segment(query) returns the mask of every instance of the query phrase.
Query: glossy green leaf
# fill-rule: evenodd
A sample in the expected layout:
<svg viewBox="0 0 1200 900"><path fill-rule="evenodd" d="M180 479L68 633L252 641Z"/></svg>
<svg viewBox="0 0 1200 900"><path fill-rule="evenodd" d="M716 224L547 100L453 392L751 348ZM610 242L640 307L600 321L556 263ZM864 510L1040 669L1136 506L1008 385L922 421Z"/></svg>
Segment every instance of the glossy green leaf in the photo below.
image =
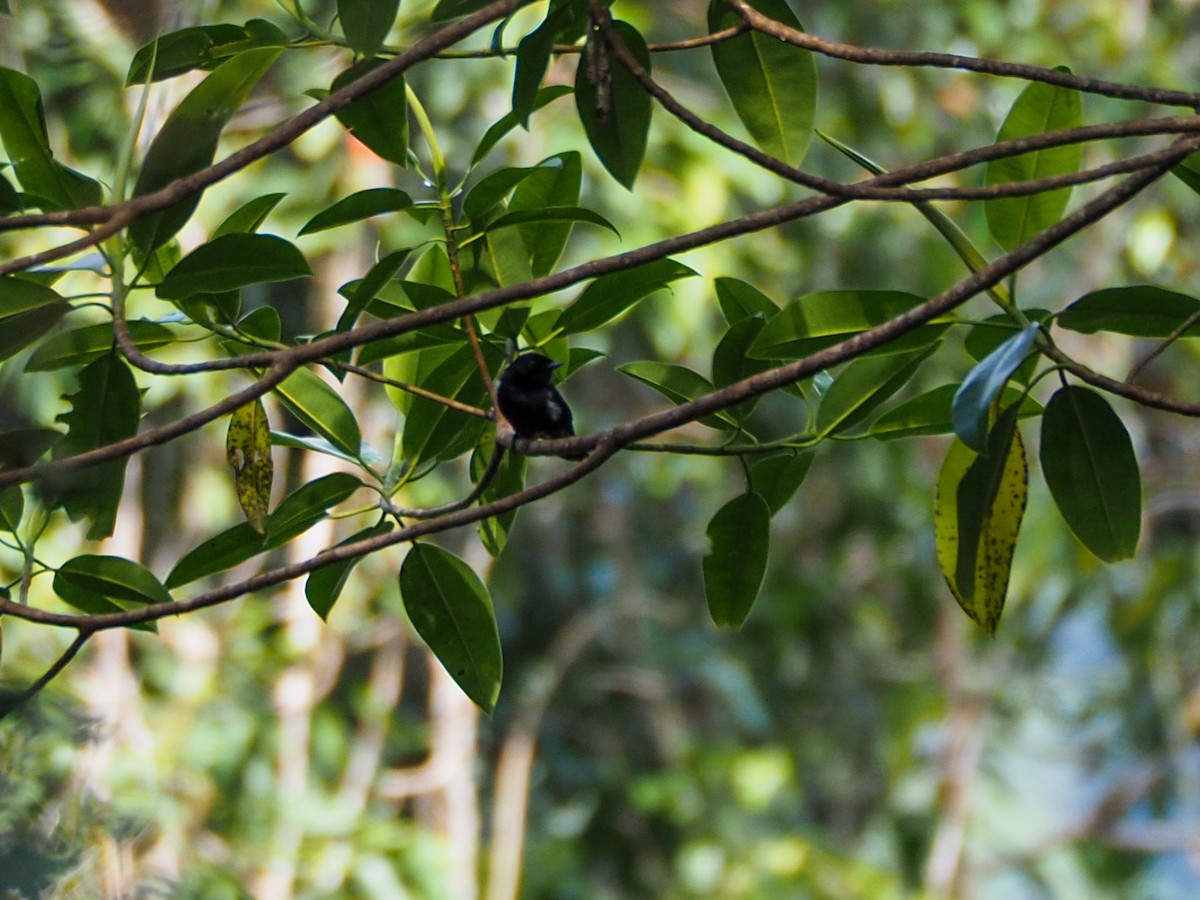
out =
<svg viewBox="0 0 1200 900"><path fill-rule="evenodd" d="M1138 463L1128 431L1103 396L1087 388L1069 385L1057 391L1046 406L1041 433L1040 458L1044 476L1058 507L1071 530L1088 549L1105 562L1113 562L1134 556L1140 534L1142 493Z"/></svg>
<svg viewBox="0 0 1200 900"><path fill-rule="evenodd" d="M978 453L986 453L989 421L992 405L1009 380L1032 350L1040 327L1037 323L1032 323L1010 337L975 366L967 376L955 396L953 404L953 417L954 431L967 446Z"/></svg>
<svg viewBox="0 0 1200 900"><path fill-rule="evenodd" d="M520 491L524 488L530 458L522 454L506 453L500 463L499 470L488 485L480 499L480 504L485 504ZM499 556L505 546L519 509L515 509L497 516L493 516L479 522L477 528L481 541L488 552L494 557ZM495 450L494 432L486 431L480 444L472 456L470 469L472 478L477 483Z"/></svg>
<svg viewBox="0 0 1200 900"><path fill-rule="evenodd" d="M1057 130L1079 127L1082 123L1080 95L1076 90L1035 82L1025 88L1015 102L999 131L996 141L1006 141ZM984 203L987 221L992 235L1005 250L1010 250L1059 221L1069 200L1070 187L1028 196L989 200ZM986 183L990 185L1021 182L1077 172L1082 161L1082 147L1078 143L1034 151L1017 156L994 160L987 164Z"/></svg>
<svg viewBox="0 0 1200 900"><path fill-rule="evenodd" d="M285 47L288 42L287 36L274 24L264 19L252 19L243 26L231 24L215 24L187 28L161 35L138 50L134 56L126 76L125 85L129 87L167 79L195 69L211 69L227 58L249 49L266 46Z"/></svg>
<svg viewBox="0 0 1200 900"><path fill-rule="evenodd" d="M168 588L175 588L206 576L223 572L265 551L285 544L327 516L328 509L347 499L362 484L354 476L344 473L334 473L303 485L283 500L268 518L265 536L259 533L248 523L241 523L213 537L191 550L179 561L168 575L165 583Z"/></svg>
<svg viewBox="0 0 1200 900"><path fill-rule="evenodd" d="M405 609L416 631L467 696L489 716L494 710L500 691L503 667L499 636L491 599L485 586L467 565L448 551L430 544L418 543L411 548L402 565L399 576L399 586Z"/></svg>
<svg viewBox="0 0 1200 900"><path fill-rule="evenodd" d="M0 278L0 361L8 358L34 343L53 327L71 308L69 303L50 287L22 278L8 276Z"/></svg>
<svg viewBox="0 0 1200 900"><path fill-rule="evenodd" d="M799 359L888 321L924 303L926 298L904 292L864 290L832 290L808 294L789 304L769 319L749 351L750 356L767 359ZM885 352L902 353L927 345L945 330L945 323L926 326L888 345Z"/></svg>
<svg viewBox="0 0 1200 900"><path fill-rule="evenodd" d="M227 459L233 470L236 496L249 524L259 533L265 533L274 470L271 449L270 425L260 399L256 399L234 411L230 418L226 441Z"/></svg>
<svg viewBox="0 0 1200 900"><path fill-rule="evenodd" d="M800 166L812 138L817 92L817 74L813 54L809 51L780 41L759 32L751 31L734 38L712 44L710 48L721 81L737 113L757 146L765 152L793 166ZM710 34L741 24L742 18L723 0L709 0L708 24ZM750 5L776 21L799 30L802 26L785 0L750 0Z"/></svg>
<svg viewBox="0 0 1200 900"><path fill-rule="evenodd" d="M910 437L953 433L953 400L961 385L948 383L911 398L882 414L871 424L868 435L877 440L889 440ZM1022 401L1022 393L1011 386L1001 392L1001 406L1007 406L1021 401L1019 416L1025 418L1040 415L1043 411L1041 405L1026 395Z"/></svg>
<svg viewBox="0 0 1200 900"><path fill-rule="evenodd" d="M1111 332L1138 337L1166 339L1195 317L1200 317L1200 299L1153 285L1135 285L1102 289L1085 295L1068 306L1055 321L1062 328L1082 333ZM1181 337L1200 337L1200 321L1193 321Z"/></svg>
<svg viewBox="0 0 1200 900"><path fill-rule="evenodd" d="M749 473L751 489L765 500L772 516L785 506L803 482L813 462L814 454L809 452L778 455L758 460L751 465Z"/></svg>
<svg viewBox="0 0 1200 900"><path fill-rule="evenodd" d="M305 594L310 606L323 620L327 620L330 612L340 595L353 569L363 557L357 556L349 559L327 565L312 572L308 577L305 587ZM339 547L380 536L389 533L393 527L392 522L384 520L374 526L362 530L352 535L337 545Z"/></svg>
<svg viewBox="0 0 1200 900"><path fill-rule="evenodd" d="M538 209L518 210L507 212L493 220L484 229L490 232L509 227L521 225L547 223L570 223L579 222L597 225L611 231L619 236L619 233L614 225L602 216L587 209L579 207L561 207L550 206Z"/></svg>
<svg viewBox="0 0 1200 900"><path fill-rule="evenodd" d="M431 22L441 22L467 15L480 9L493 0L440 0L431 12Z"/></svg>
<svg viewBox="0 0 1200 900"><path fill-rule="evenodd" d="M67 398L72 408L58 418L68 429L65 437L54 445L54 458L59 459L73 456L114 443L134 435L138 429L141 395L131 370L125 362L113 353L89 363L78 375L79 390ZM124 476L127 459L121 458L97 465L66 472L43 481L41 487L48 506L63 506L73 521L86 516L91 521L86 535L90 541L111 536L124 486Z"/></svg>
<svg viewBox="0 0 1200 900"><path fill-rule="evenodd" d="M631 189L643 159L647 142L652 106L650 97L629 71L612 56L602 34L592 32L576 69L575 94L577 110L589 142L602 164L620 184ZM651 69L650 56L644 40L634 27L622 21L612 21L616 35L648 74Z"/></svg>
<svg viewBox="0 0 1200 900"><path fill-rule="evenodd" d="M112 612L171 601L170 593L149 570L137 562L116 556L98 555L82 555L67 561L56 571L53 583L54 592L66 602L89 613Z"/></svg>
<svg viewBox="0 0 1200 900"><path fill-rule="evenodd" d="M514 112L510 112L490 126L479 143L472 157L471 163L472 169L512 130L522 124L521 118ZM571 87L566 85L550 85L539 89L531 106L530 112L539 110L554 100L573 92Z"/></svg>
<svg viewBox="0 0 1200 900"><path fill-rule="evenodd" d="M249 234L227 234L196 248L171 269L155 289L159 299L178 300L196 294L211 294L238 289L247 285L312 276L312 270L302 252L287 240L271 235Z"/></svg>
<svg viewBox="0 0 1200 900"><path fill-rule="evenodd" d="M339 201L312 218L297 233L303 235L314 233L376 216L409 208L412 204L412 199L405 191L389 188L375 188L357 192Z"/></svg>
<svg viewBox="0 0 1200 900"><path fill-rule="evenodd" d="M100 185L94 180L71 169L54 159L49 143L41 94L36 82L24 73L0 67L0 138L18 179L25 191L39 198L38 204L47 209L73 209L99 204L102 196Z"/></svg>
<svg viewBox="0 0 1200 900"><path fill-rule="evenodd" d="M488 214L499 208L517 185L537 172L539 167L503 167L486 175L468 191L463 201L463 214L478 227L482 227L488 219Z"/></svg>
<svg viewBox="0 0 1200 900"><path fill-rule="evenodd" d="M765 500L756 493L750 492L739 496L725 504L708 523L707 534L711 549L702 562L706 597L712 621L719 627L741 628L756 598L765 573L769 547L769 525L771 512Z"/></svg>
<svg viewBox="0 0 1200 900"><path fill-rule="evenodd" d="M519 41L516 54L516 64L512 97L512 114L516 123L526 128L529 117L536 107L541 83L546 73L555 43L571 43L581 30L579 23L581 17L581 4L560 4L556 9L552 4L543 23Z"/></svg>
<svg viewBox="0 0 1200 900"><path fill-rule="evenodd" d="M473 448L490 424L487 420L465 414L423 397L412 397L408 403L401 445L404 458L412 468L422 461L445 460L457 457ZM487 404L487 392L478 370L474 355L469 346L459 346L448 356L434 356L422 361L422 367L432 362L432 368L420 370L416 381L419 385L440 395L480 408ZM491 372L498 372L502 360L501 354L489 345L485 345L485 354Z"/></svg>
<svg viewBox="0 0 1200 900"><path fill-rule="evenodd" d="M149 147L134 188L134 197L152 193L211 164L223 129L282 51L282 47L265 47L245 51L222 63L184 98L167 119ZM200 194L193 194L162 211L140 219L132 224L127 232L139 255L144 259L175 235L191 216L199 202Z"/></svg>
<svg viewBox="0 0 1200 900"><path fill-rule="evenodd" d="M617 367L617 370L647 385L677 404L682 404L713 392L713 384L694 371L683 366L646 360L631 362ZM704 417L699 420L712 427L723 428L737 428L737 420L727 411L723 411Z"/></svg>
<svg viewBox="0 0 1200 900"><path fill-rule="evenodd" d="M290 374L273 391L284 404L301 422L349 456L359 458L362 441L360 428L353 412L334 388L309 369L300 368Z"/></svg>
<svg viewBox="0 0 1200 900"><path fill-rule="evenodd" d="M346 331L353 327L361 314L387 284L391 282L409 256L410 251L406 249L393 252L385 256L373 265L364 277L355 284L352 290L347 296L347 306L338 320L336 330L340 332Z"/></svg>
<svg viewBox="0 0 1200 900"><path fill-rule="evenodd" d="M871 412L899 390L912 378L921 364L932 353L932 349L925 351L876 357L860 357L849 363L835 378L831 386L821 399L816 418L816 438L823 438L843 432L864 420Z"/></svg>
<svg viewBox="0 0 1200 900"><path fill-rule="evenodd" d="M956 438L948 453L939 475L935 508L935 538L938 563L958 603L968 616L990 634L994 634L1003 610L1015 547L1027 499L1028 469L1023 441L1016 426L1016 410L1011 407L1002 414L991 432L988 455L978 455Z"/></svg>
<svg viewBox="0 0 1200 900"><path fill-rule="evenodd" d="M400 0L337 0L338 15L343 32L352 49L360 55L368 57L375 55L383 44L397 16Z"/></svg>
<svg viewBox="0 0 1200 900"><path fill-rule="evenodd" d="M210 239L214 239L227 234L247 234L256 232L276 205L285 197L286 193L271 193L253 199L245 203L227 217L213 232Z"/></svg>
<svg viewBox="0 0 1200 900"><path fill-rule="evenodd" d="M85 365L109 354L112 350L115 340L112 324L96 324L61 332L41 343L30 357L25 366L26 372L50 371L72 366ZM135 320L128 323L129 331L135 345L143 352L149 352L171 344L176 340L175 334L167 327L154 322Z"/></svg>
<svg viewBox="0 0 1200 900"><path fill-rule="evenodd" d="M508 207L510 216L547 209L560 208L577 209L582 185L582 157L577 151L567 151L550 157L540 162L536 170L515 188L509 201ZM543 276L551 272L560 258L572 231L571 220L556 222L551 219L543 222L533 221L520 227L520 236L528 252L531 271L536 276ZM607 220L596 222L593 218L592 223L617 231ZM489 227L498 227L494 220ZM587 215L596 216L594 212L588 211Z"/></svg>
<svg viewBox="0 0 1200 900"><path fill-rule="evenodd" d="M764 320L768 320L780 311L779 306L772 300L752 285L740 280L728 277L721 277L714 280L714 285L721 311L730 326L741 319L761 315Z"/></svg>
<svg viewBox="0 0 1200 900"><path fill-rule="evenodd" d="M379 157L402 167L408 165L409 136L406 87L402 77L397 76L336 113L338 120L362 143ZM384 64L383 59L368 59L356 64L336 77L330 89L335 91Z"/></svg>
<svg viewBox="0 0 1200 900"><path fill-rule="evenodd" d="M714 387L721 388L767 370L773 362L750 357L747 352L766 322L761 315L738 320L732 324L718 342L713 354L712 365L712 379ZM745 401L729 409L729 413L739 420L744 420L754 409L761 398L756 397Z"/></svg>
<svg viewBox="0 0 1200 900"><path fill-rule="evenodd" d="M694 270L671 259L663 259L631 269L615 272L599 277L589 284L576 300L561 313L556 324L563 334L576 334L593 330L607 323L643 299L678 279L697 275Z"/></svg>

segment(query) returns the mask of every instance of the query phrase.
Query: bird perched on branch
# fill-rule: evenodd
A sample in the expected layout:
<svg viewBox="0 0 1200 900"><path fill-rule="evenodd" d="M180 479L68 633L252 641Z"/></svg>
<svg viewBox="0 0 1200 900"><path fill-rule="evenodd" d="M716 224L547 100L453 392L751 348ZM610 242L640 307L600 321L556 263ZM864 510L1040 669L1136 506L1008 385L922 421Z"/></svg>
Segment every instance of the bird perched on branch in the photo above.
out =
<svg viewBox="0 0 1200 900"><path fill-rule="evenodd" d="M562 365L538 353L527 353L518 357L502 372L497 385L498 408L519 438L566 438L574 435L572 414L565 400L552 383L554 371Z"/></svg>

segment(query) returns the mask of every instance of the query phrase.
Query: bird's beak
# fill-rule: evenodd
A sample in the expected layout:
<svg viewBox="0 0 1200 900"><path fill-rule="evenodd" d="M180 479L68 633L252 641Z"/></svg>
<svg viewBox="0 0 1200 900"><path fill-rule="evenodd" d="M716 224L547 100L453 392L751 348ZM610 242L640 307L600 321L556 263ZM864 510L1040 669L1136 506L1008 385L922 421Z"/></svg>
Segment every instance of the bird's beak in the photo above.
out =
<svg viewBox="0 0 1200 900"><path fill-rule="evenodd" d="M556 370L562 367L563 363L557 361L553 361L549 367L551 371Z"/></svg>

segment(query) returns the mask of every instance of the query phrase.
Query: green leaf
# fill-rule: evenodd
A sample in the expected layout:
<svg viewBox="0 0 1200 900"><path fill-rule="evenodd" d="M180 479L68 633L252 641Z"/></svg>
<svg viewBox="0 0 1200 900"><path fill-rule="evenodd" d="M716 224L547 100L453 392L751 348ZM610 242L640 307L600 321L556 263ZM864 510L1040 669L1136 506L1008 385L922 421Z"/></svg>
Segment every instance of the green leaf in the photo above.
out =
<svg viewBox="0 0 1200 900"><path fill-rule="evenodd" d="M765 500L756 493L750 492L736 497L721 508L708 524L707 535L712 549L702 562L705 591L711 618L718 627L741 628L756 598L765 573L769 546L769 525L771 512Z"/></svg>
<svg viewBox="0 0 1200 900"><path fill-rule="evenodd" d="M370 57L376 54L385 40L397 16L400 0L337 0L338 16L344 33L352 49L360 55Z"/></svg>
<svg viewBox="0 0 1200 900"><path fill-rule="evenodd" d="M259 533L265 533L274 470L271 454L271 440L269 422L260 399L256 399L231 413L226 442L227 459L234 472L235 489L239 503L250 525Z"/></svg>
<svg viewBox="0 0 1200 900"><path fill-rule="evenodd" d="M352 329L361 314L387 284L392 281L397 273L409 256L410 251L406 249L392 252L380 259L354 287L347 297L347 306L338 320L335 331L342 332Z"/></svg>
<svg viewBox="0 0 1200 900"><path fill-rule="evenodd" d="M175 588L209 575L217 574L242 563L261 553L287 543L325 517L329 508L347 499L362 484L354 476L344 473L334 473L303 485L283 500L268 518L265 538L248 523L241 523L209 539L191 550L179 561L168 575L165 583L168 588Z"/></svg>
<svg viewBox="0 0 1200 900"><path fill-rule="evenodd" d="M35 463L63 437L62 433L49 428L26 428L0 433L0 468L5 469L26 467Z"/></svg>
<svg viewBox="0 0 1200 900"><path fill-rule="evenodd" d="M910 380L924 360L930 356L934 348L924 351L878 357L860 357L849 363L837 376L821 400L817 413L815 438L820 439L845 431L865 419L867 415L899 390Z"/></svg>
<svg viewBox="0 0 1200 900"><path fill-rule="evenodd" d="M652 108L650 97L629 71L612 57L603 35L593 30L577 66L575 84L575 95L577 110L589 142L602 164L620 184L631 190L645 153ZM648 74L651 69L650 57L645 41L633 26L621 21L612 21L612 27L638 63Z"/></svg>
<svg viewBox="0 0 1200 900"><path fill-rule="evenodd" d="M302 252L287 240L271 235L249 234L226 234L196 248L170 270L156 288L156 294L160 299L181 300L195 294L211 294L234 290L248 285L312 276L313 272Z"/></svg>
<svg viewBox="0 0 1200 900"><path fill-rule="evenodd" d="M712 44L710 48L721 81L739 117L760 149L793 166L800 166L812 138L817 92L817 74L813 53L751 30L732 39ZM750 5L776 21L800 31L802 25L784 0L751 0ZM709 32L714 33L742 23L741 17L723 0L711 0L708 11Z"/></svg>
<svg viewBox="0 0 1200 900"><path fill-rule="evenodd" d="M515 188L508 204L509 215L555 208L578 208L582 179L582 157L578 152L568 151L550 157L540 162L535 171ZM521 238L528 252L531 271L535 276L543 276L551 272L561 256L572 230L570 221L559 223L550 222L525 224L520 229ZM593 223L616 230L604 220L599 223L593 219ZM496 222L492 222L490 227L496 227Z"/></svg>
<svg viewBox="0 0 1200 900"><path fill-rule="evenodd" d="M566 223L581 222L598 225L611 231L619 236L619 233L614 225L602 216L585 208L577 207L558 207L551 206L538 209L518 210L508 212L491 221L484 230L490 233L503 228L534 223Z"/></svg>
<svg viewBox="0 0 1200 900"><path fill-rule="evenodd" d="M817 292L806 295L789 304L769 319L748 352L753 357L767 359L800 359L892 319L926 302L925 298L904 292L865 290L835 290ZM901 353L926 346L941 335L948 325L940 318L936 324L928 325L880 349L878 353Z"/></svg>
<svg viewBox="0 0 1200 900"><path fill-rule="evenodd" d="M616 367L618 371L642 382L677 404L682 404L713 392L713 385L701 375L683 366L653 361L635 361ZM702 417L699 421L716 428L737 428L737 420L727 411L723 410L711 415Z"/></svg>
<svg viewBox="0 0 1200 900"><path fill-rule="evenodd" d="M1105 562L1113 562L1134 556L1140 533L1142 492L1139 468L1130 437L1121 420L1101 395L1084 387L1068 386L1057 391L1047 405L1042 423L1040 457L1045 478L1056 503L1071 530L1088 549Z"/></svg>
<svg viewBox="0 0 1200 900"><path fill-rule="evenodd" d="M1003 610L1013 555L1027 499L1028 471L1023 441L1016 426L1016 409L1011 407L1000 416L989 440L989 455L977 455L957 438L950 448L939 475L935 508L935 538L938 563L958 603L968 616L990 634L994 634Z"/></svg>
<svg viewBox="0 0 1200 900"><path fill-rule="evenodd" d="M243 26L228 24L217 24L187 28L162 35L139 49L135 54L125 79L125 86L130 87L163 80L197 69L211 69L227 58L249 49L266 46L284 47L289 43L286 36L275 24L263 19L252 19Z"/></svg>
<svg viewBox="0 0 1200 900"><path fill-rule="evenodd" d="M85 365L109 354L114 346L113 324L105 323L72 329L55 335L39 345L26 363L25 372L50 371L72 366ZM128 323L129 331L135 345L144 353L169 345L175 341L175 335L170 329L157 323L141 320L134 320Z"/></svg>
<svg viewBox="0 0 1200 900"><path fill-rule="evenodd" d="M804 453L785 454L761 459L752 464L749 471L750 483L752 491L762 497L767 504L772 516L785 506L802 483L810 468L815 455L809 451Z"/></svg>
<svg viewBox="0 0 1200 900"><path fill-rule="evenodd" d="M953 400L959 389L960 384L946 384L918 395L907 400L881 415L871 424L868 435L877 440L889 440L909 437L953 433ZM1043 411L1041 405L1026 395L1022 401L1022 392L1008 386L1001 392L1001 405L1006 406L1021 401L1019 416L1025 418L1040 415Z"/></svg>
<svg viewBox="0 0 1200 900"><path fill-rule="evenodd" d="M1057 324L1066 329L1082 333L1111 332L1138 337L1165 339L1173 334L1189 320L1200 315L1200 299L1153 285L1137 285L1108 288L1089 293L1069 305L1057 318ZM1200 322L1194 321L1181 337L1200 337Z"/></svg>
<svg viewBox="0 0 1200 900"><path fill-rule="evenodd" d="M20 485L11 485L0 492L0 529L13 534L17 534L24 513L24 495Z"/></svg>
<svg viewBox="0 0 1200 900"><path fill-rule="evenodd" d="M712 378L714 387L721 388L771 368L773 362L748 356L748 351L765 323L763 316L755 316L737 320L728 329L719 341L713 353L712 366ZM744 420L754 409L761 398L754 397L729 409L729 413L739 420Z"/></svg>
<svg viewBox="0 0 1200 900"><path fill-rule="evenodd" d="M452 459L472 449L489 425L487 420L465 414L423 397L411 397L406 415L401 445L404 458L413 469L421 462ZM432 369L418 375L415 383L437 394L480 408L487 403L487 393L470 346L460 346L448 357L431 357ZM485 345L485 355L491 372L499 371L502 355L490 345Z"/></svg>
<svg viewBox="0 0 1200 900"><path fill-rule="evenodd" d="M67 561L56 571L53 583L55 593L72 606L92 614L122 611L154 604L169 603L172 599L169 592L148 569L137 562L116 556L94 555L82 555Z"/></svg>
<svg viewBox="0 0 1200 900"><path fill-rule="evenodd" d="M282 47L263 47L238 54L220 65L186 96L170 115L150 145L134 188L134 197L152 193L175 181L210 165L214 159L221 131L245 101L250 92L282 52ZM194 194L165 209L134 222L127 232L140 257L145 258L175 235L189 219L199 202L200 194Z"/></svg>
<svg viewBox="0 0 1200 900"><path fill-rule="evenodd" d="M479 143L472 157L471 165L472 169L512 130L522 124L521 118L514 112L510 112L490 126ZM554 100L572 93L572 87L565 85L552 85L539 89L531 106L530 112L539 110Z"/></svg>
<svg viewBox="0 0 1200 900"><path fill-rule="evenodd" d="M35 342L51 329L71 308L70 304L50 287L18 277L8 276L0 278L0 361L7 359Z"/></svg>
<svg viewBox="0 0 1200 900"><path fill-rule="evenodd" d="M327 565L312 572L306 581L305 594L310 606L325 621L341 593L353 569L363 557L357 556L349 559ZM384 520L374 526L362 530L352 535L337 545L339 547L376 537L390 532L393 527L392 522Z"/></svg>
<svg viewBox="0 0 1200 900"><path fill-rule="evenodd" d="M1171 168L1171 172L1196 193L1200 193L1200 154L1194 153Z"/></svg>
<svg viewBox="0 0 1200 900"><path fill-rule="evenodd" d="M339 201L312 218L297 233L301 236L325 230L386 213L398 211L411 207L413 201L405 191L389 188L375 188L357 192Z"/></svg>
<svg viewBox="0 0 1200 900"><path fill-rule="evenodd" d="M1028 85L1018 97L1000 129L997 138L999 142L1080 126L1082 122L1080 94L1072 89L1036 82ZM1005 250L1010 250L1059 221L1069 200L1070 187L1024 197L1003 198L984 202L986 217L992 235ZM1064 145L988 162L985 181L989 185L1021 182L1077 172L1082 160L1081 144Z"/></svg>
<svg viewBox="0 0 1200 900"><path fill-rule="evenodd" d="M713 282L721 310L728 324L732 325L742 319L759 315L766 321L780 311L778 305L772 300L752 285L740 280L728 277L720 277Z"/></svg>
<svg viewBox="0 0 1200 900"><path fill-rule="evenodd" d="M408 165L409 137L406 87L403 79L399 75L335 113L338 119L347 130L379 157L403 168ZM338 75L332 83L331 90L335 91L352 82L385 63L383 59L368 59L360 62Z"/></svg>
<svg viewBox="0 0 1200 900"><path fill-rule="evenodd" d="M580 17L580 5L562 4L556 8L552 5L541 25L522 39L517 46L512 103L512 115L516 124L527 127L529 117L536 107L540 86L548 67L554 45L569 31L573 40L574 36L579 30L577 23Z"/></svg>
<svg viewBox="0 0 1200 900"><path fill-rule="evenodd" d="M286 193L271 193L252 199L241 206L227 217L211 235L211 240L229 234L247 234L256 232L276 205L285 197Z"/></svg>
<svg viewBox="0 0 1200 900"><path fill-rule="evenodd" d="M953 401L953 417L954 431L967 446L978 453L986 453L989 419L993 404L1011 377L1022 364L1033 348L1040 327L1035 321L1011 336L973 368L960 387Z"/></svg>
<svg viewBox="0 0 1200 900"><path fill-rule="evenodd" d="M415 630L467 696L489 716L494 710L501 686L503 663L497 626L489 592L478 577L466 564L449 552L433 545L421 543L411 547L400 570L399 585L404 606Z"/></svg>
<svg viewBox="0 0 1200 900"><path fill-rule="evenodd" d="M70 457L111 444L132 436L137 432L140 415L140 392L129 366L113 353L94 361L79 372L79 391L67 398L72 409L58 418L68 427L67 435L54 445L54 459ZM63 506L73 521L86 516L91 523L87 533L89 541L111 536L123 490L126 459L122 458L44 479L42 488L48 507Z"/></svg>
<svg viewBox="0 0 1200 900"><path fill-rule="evenodd" d="M506 453L500 463L499 469L480 498L480 504L486 504L524 489L529 457L522 454ZM515 509L497 516L492 516L479 522L477 528L481 541L488 552L494 557L499 556L505 545L519 509ZM482 441L472 456L470 468L472 478L477 484L495 450L494 432L489 431L484 433Z"/></svg>
<svg viewBox="0 0 1200 900"><path fill-rule="evenodd" d="M970 328L963 341L963 347L974 360L981 361L1014 335L1017 329L1010 313L1006 312L993 315L977 323ZM1032 353L1014 372L1011 380L1027 385L1035 374L1040 356ZM1030 322L1045 324L1052 320L1052 314L1048 309L1030 308L1021 311Z"/></svg>
<svg viewBox="0 0 1200 900"><path fill-rule="evenodd" d="M54 159L49 143L41 94L36 82L26 74L10 69L0 67L0 139L25 192L38 196L40 205L48 210L73 209L100 204L101 188L96 181L65 166Z"/></svg>
<svg viewBox="0 0 1200 900"><path fill-rule="evenodd" d="M305 425L326 439L336 448L356 459L361 458L361 431L353 412L334 388L324 381L314 372L306 368L301 368L294 371L273 390L287 408Z"/></svg>
<svg viewBox="0 0 1200 900"><path fill-rule="evenodd" d="M697 275L694 270L671 259L663 259L630 269L611 273L595 279L570 306L563 310L556 322L557 328L566 335L591 331L607 323L640 301L678 279Z"/></svg>

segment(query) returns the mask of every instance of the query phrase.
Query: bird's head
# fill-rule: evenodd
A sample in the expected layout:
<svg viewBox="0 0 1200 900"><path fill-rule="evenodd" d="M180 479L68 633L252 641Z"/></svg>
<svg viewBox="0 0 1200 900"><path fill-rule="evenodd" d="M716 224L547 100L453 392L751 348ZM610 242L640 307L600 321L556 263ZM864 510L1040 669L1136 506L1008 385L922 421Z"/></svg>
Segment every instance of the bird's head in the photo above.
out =
<svg viewBox="0 0 1200 900"><path fill-rule="evenodd" d="M547 386L551 383L554 371L559 368L562 364L538 353L527 353L516 358L504 372L503 377L516 386L526 389L535 389Z"/></svg>

